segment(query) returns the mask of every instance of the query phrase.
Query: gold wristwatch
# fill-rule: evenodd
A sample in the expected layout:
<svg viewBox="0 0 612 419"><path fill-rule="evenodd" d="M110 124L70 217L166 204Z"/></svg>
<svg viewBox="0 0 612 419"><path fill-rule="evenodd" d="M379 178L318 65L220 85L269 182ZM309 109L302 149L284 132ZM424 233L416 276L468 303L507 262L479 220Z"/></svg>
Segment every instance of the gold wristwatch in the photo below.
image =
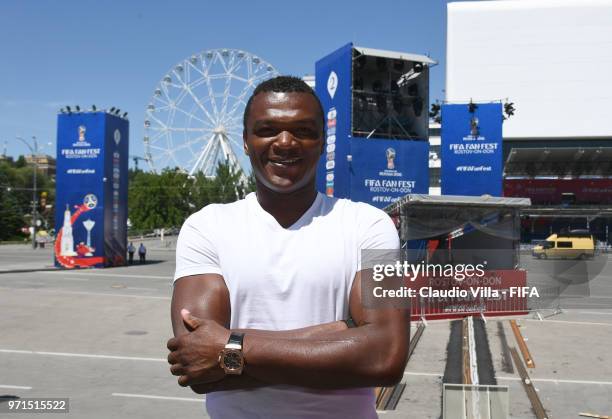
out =
<svg viewBox="0 0 612 419"><path fill-rule="evenodd" d="M227 375L241 375L244 367L244 358L242 349L243 343L244 333L238 333L232 332L224 349L220 352L218 360L219 363Z"/></svg>

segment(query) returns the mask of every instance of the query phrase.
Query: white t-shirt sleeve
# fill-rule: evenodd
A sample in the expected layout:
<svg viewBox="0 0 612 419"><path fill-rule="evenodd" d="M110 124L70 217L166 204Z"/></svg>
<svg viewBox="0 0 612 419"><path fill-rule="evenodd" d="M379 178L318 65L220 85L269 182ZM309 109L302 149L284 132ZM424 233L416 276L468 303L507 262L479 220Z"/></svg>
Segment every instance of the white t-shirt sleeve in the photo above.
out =
<svg viewBox="0 0 612 419"><path fill-rule="evenodd" d="M218 253L214 242L215 236L215 231L213 227L215 223L215 215L213 210L209 206L187 218L181 229L177 240L176 253L176 268L174 276L174 281L186 276L210 273L219 274L223 274L220 266Z"/></svg>
<svg viewBox="0 0 612 419"><path fill-rule="evenodd" d="M385 250L391 252L373 252L368 255L369 262L364 261L368 265L374 260L391 259L395 259L398 254L397 250L400 248L399 234L391 218L382 210L366 204L362 204L363 206L360 217L359 240L358 271L368 267L362 265L363 251L376 250L380 251ZM385 263L393 263L390 260Z"/></svg>

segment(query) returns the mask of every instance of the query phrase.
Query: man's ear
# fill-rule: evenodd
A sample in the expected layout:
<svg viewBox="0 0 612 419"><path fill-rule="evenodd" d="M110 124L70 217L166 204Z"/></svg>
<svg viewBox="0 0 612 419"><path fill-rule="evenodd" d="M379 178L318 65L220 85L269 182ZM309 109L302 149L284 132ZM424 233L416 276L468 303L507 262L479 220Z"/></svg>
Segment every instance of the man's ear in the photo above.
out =
<svg viewBox="0 0 612 419"><path fill-rule="evenodd" d="M249 151L247 143L247 136L246 129L244 129L243 132L243 147L244 151L247 156L249 155Z"/></svg>
<svg viewBox="0 0 612 419"><path fill-rule="evenodd" d="M325 150L325 143L326 145L325 135L322 140L321 151L320 150L320 155L323 155Z"/></svg>

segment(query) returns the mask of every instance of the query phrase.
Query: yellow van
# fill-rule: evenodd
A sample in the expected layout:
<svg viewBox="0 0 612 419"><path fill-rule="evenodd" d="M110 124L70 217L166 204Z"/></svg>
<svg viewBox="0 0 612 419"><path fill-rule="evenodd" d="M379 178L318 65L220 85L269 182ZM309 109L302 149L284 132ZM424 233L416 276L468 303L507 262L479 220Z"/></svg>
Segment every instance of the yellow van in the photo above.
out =
<svg viewBox="0 0 612 419"><path fill-rule="evenodd" d="M553 234L547 238L545 242L534 247L532 252L533 256L539 259L555 258L568 259L580 259L593 258L595 246L593 235L587 230L573 230L568 233Z"/></svg>

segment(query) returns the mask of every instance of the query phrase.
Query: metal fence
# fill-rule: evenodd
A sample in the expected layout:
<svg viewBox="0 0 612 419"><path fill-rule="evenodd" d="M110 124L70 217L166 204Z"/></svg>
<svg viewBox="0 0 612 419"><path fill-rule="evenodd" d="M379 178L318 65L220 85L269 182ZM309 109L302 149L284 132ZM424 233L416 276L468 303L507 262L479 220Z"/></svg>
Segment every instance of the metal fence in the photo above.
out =
<svg viewBox="0 0 612 419"><path fill-rule="evenodd" d="M422 278L414 282L411 287L417 289L417 295L411 299L411 315L414 320L422 318L429 319L456 318L470 315L497 316L527 314L530 309L529 304L528 289L526 285L526 272L522 270L503 270L488 272L486 277L477 280L473 279L463 282L458 282L448 278ZM424 291L433 293L436 295L423 295Z"/></svg>

